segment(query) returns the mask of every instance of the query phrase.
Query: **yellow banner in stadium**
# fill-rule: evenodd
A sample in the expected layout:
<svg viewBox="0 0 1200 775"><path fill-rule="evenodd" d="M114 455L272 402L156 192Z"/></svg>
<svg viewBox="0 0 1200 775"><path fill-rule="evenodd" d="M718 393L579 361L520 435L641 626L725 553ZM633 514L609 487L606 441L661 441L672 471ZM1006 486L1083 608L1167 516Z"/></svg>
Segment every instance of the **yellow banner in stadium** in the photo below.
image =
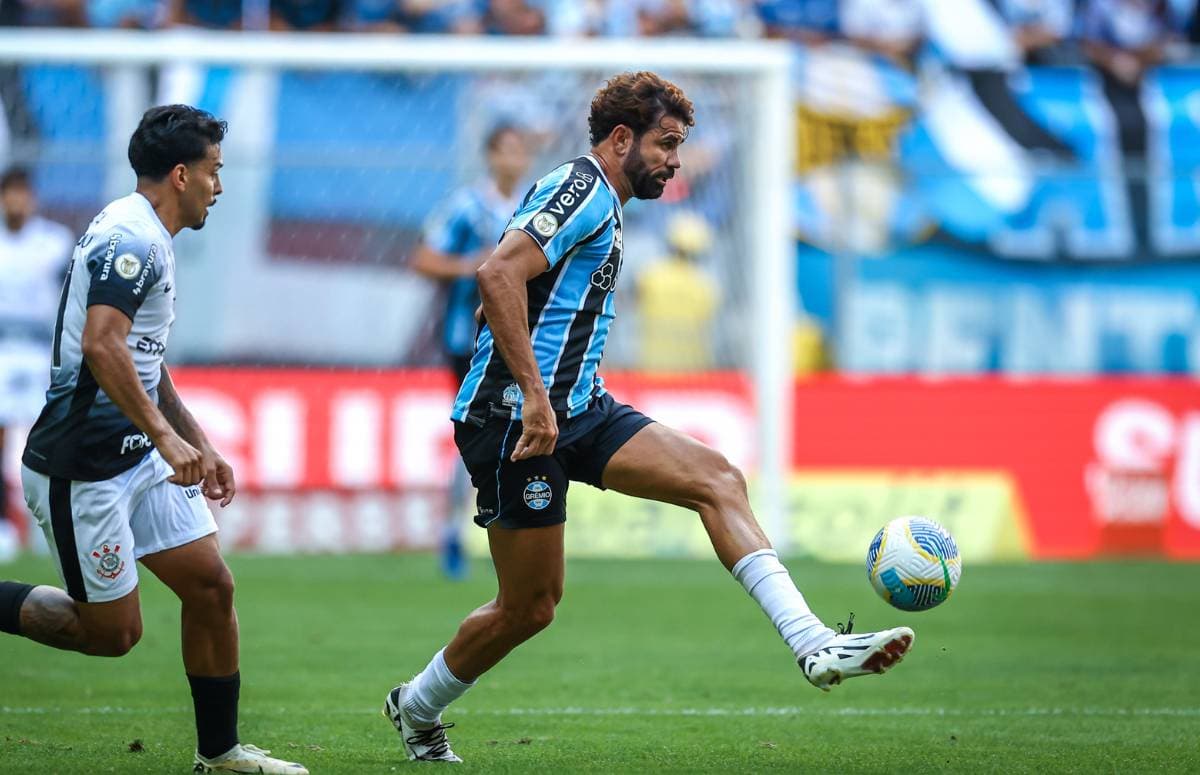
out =
<svg viewBox="0 0 1200 775"><path fill-rule="evenodd" d="M1029 547L1027 520L1013 479L1003 472L844 470L794 473L790 483L787 533L789 553L837 562L863 562L870 539L888 520L905 515L921 515L939 522L952 533L965 560L970 563L1028 559ZM568 501L567 555L575 557L712 557L711 545L696 515L684 509L573 484ZM486 555L486 536L482 530L470 530L469 543L474 552Z"/></svg>

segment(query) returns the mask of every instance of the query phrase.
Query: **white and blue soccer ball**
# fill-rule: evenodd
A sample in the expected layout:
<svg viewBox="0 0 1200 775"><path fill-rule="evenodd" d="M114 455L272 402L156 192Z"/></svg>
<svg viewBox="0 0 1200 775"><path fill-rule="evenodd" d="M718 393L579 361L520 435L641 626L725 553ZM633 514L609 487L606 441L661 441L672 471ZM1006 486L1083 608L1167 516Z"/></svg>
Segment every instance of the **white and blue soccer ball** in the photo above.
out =
<svg viewBox="0 0 1200 775"><path fill-rule="evenodd" d="M869 579L876 592L887 602L897 608L908 611L922 611L936 606L948 599L959 583L962 565L958 549L951 534L937 523L923 517L910 516L893 519L876 534L868 549L866 567Z"/></svg>

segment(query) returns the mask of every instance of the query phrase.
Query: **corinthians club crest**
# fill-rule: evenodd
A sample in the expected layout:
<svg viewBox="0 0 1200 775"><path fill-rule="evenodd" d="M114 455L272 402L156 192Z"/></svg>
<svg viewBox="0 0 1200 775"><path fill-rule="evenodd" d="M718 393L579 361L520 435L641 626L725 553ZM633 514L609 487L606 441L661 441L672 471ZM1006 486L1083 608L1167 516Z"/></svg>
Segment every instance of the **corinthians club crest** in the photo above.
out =
<svg viewBox="0 0 1200 775"><path fill-rule="evenodd" d="M125 568L125 563L119 555L120 545L114 545L111 549L108 544L103 544L99 550L94 550L91 554L98 561L96 569L98 574L102 577L111 580L117 578Z"/></svg>

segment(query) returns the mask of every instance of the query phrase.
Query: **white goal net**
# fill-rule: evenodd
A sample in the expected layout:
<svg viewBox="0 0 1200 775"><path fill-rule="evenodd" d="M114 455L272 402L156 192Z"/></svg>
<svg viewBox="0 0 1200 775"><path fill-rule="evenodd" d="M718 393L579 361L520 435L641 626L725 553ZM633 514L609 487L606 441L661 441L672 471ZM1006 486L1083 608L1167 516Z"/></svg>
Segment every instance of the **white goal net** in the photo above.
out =
<svg viewBox="0 0 1200 775"><path fill-rule="evenodd" d="M652 405L643 407L704 436L749 469L764 520L780 540L791 423L790 347L795 289L789 222L792 161L787 53L771 44L499 40L217 33L56 32L24 30L0 34L5 106L0 160L32 169L43 213L78 230L105 203L133 186L124 148L139 117L149 105L176 102L194 104L228 120L222 195L204 230L177 238L179 299L169 358L181 367L223 368L221 380L261 380L265 368L332 367L360 394L350 375L365 370L421 370L442 365L439 329L445 290L412 272L409 263L429 218L459 188L483 175L483 139L498 125L516 126L528 138L534 159L521 191L540 175L588 149L586 120L591 96L609 75L632 69L652 69L677 82L695 103L696 126L681 153L683 168L659 202L630 202L625 211L625 256L617 300L618 315L601 371ZM258 461L249 480L266 490L290 487L403 489L407 474L387 474L418 454L394 452L399 443L352 430L328 452L309 449L290 480L276 461ZM352 403L326 410L345 424L400 421ZM279 419L242 435L273 429L303 448L316 444L311 430L290 433ZM712 386L708 399L690 404L671 396ZM385 449L375 461L351 449L362 440ZM334 471L323 479L309 471L315 454ZM212 384L196 400L216 413ZM421 481L436 491L440 468Z"/></svg>

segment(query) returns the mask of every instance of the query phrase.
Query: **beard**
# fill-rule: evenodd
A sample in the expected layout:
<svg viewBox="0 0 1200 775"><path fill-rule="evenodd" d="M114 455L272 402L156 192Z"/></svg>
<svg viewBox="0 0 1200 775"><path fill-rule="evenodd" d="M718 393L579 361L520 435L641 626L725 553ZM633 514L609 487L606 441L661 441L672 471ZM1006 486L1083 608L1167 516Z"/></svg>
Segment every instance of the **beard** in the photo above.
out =
<svg viewBox="0 0 1200 775"><path fill-rule="evenodd" d="M630 155L626 160L623 166L623 170L631 185L633 196L639 199L657 199L663 194L667 180L673 177L673 171L669 171L656 175L651 173L641 157L639 149L635 143Z"/></svg>

